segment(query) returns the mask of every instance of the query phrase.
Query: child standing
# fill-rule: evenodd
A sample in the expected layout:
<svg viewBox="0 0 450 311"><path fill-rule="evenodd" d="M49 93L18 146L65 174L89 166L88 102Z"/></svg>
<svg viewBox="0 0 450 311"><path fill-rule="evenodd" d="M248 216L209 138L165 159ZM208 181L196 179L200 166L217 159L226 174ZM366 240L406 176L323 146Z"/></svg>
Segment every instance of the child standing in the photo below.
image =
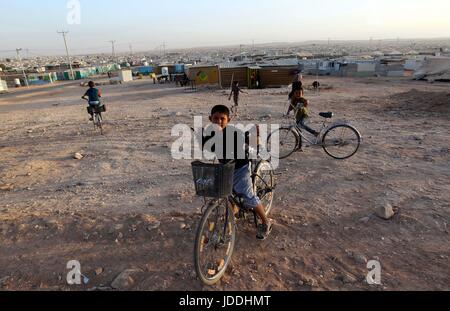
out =
<svg viewBox="0 0 450 311"><path fill-rule="evenodd" d="M230 101L232 96L233 96L234 104L232 107L231 111L237 118L238 114L239 98L239 94L242 93L249 94L245 92L239 87L239 83L238 81L234 81L233 84L229 98Z"/></svg>

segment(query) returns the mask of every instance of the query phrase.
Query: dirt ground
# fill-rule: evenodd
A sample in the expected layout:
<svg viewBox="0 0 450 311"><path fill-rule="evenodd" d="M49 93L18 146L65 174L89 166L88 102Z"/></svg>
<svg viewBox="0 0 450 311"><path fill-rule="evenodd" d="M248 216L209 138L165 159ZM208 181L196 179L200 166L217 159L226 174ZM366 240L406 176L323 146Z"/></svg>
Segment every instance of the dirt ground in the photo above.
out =
<svg viewBox="0 0 450 311"><path fill-rule="evenodd" d="M272 234L267 241L257 242L255 229L247 223L238 222L238 236L232 265L221 282L213 287L204 287L196 277L193 267L193 249L195 232L203 200L194 196L190 160L174 161L170 155L172 126L178 123L193 125L193 115L206 115L214 104L229 104L225 90L210 89L188 94L173 85L154 85L148 80L102 87L107 107L105 136L101 136L94 131L80 97L85 90L75 82L12 92L0 97L0 290L108 290L120 272L130 269L130 278L119 289L142 290L406 290L450 290L450 239L448 226L450 219L450 84L420 82L403 79L374 78L358 79L328 77L319 79L328 88L318 93L307 91L315 126L320 125L319 111L333 111L338 119L347 119L361 131L364 141L357 155L346 161L335 161L318 148L305 148L280 164L272 218L277 222ZM249 91L241 100L251 120L260 121L263 116L271 123L284 123L282 115L286 108L288 88ZM68 286L66 263L71 260L80 260L82 273L90 279L89 284ZM367 260L378 260L382 267L382 285L367 285ZM375 209L390 203L397 212L391 220L384 220L374 215ZM73 159L76 152L85 156L80 160ZM306 83L310 85L314 77L306 77Z"/></svg>

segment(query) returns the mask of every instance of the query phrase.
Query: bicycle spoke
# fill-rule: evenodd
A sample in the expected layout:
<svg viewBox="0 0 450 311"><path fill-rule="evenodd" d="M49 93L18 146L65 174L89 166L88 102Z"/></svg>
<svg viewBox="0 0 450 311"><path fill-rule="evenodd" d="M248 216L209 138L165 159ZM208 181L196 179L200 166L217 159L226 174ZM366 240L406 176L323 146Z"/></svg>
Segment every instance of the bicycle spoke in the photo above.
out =
<svg viewBox="0 0 450 311"><path fill-rule="evenodd" d="M298 141L292 129L288 128L281 128L278 132L278 137L279 141L278 142L278 157L282 159L285 158L294 152L297 146ZM273 147L271 144L272 137L271 135L268 142L270 146L270 152L272 153L274 152ZM276 155L271 154L274 156Z"/></svg>
<svg viewBox="0 0 450 311"><path fill-rule="evenodd" d="M323 142L323 147L328 154L333 157L339 159L344 159L349 157L356 153L359 147L360 143L360 139L359 135L355 130L348 126L338 126L328 131L325 136Z"/></svg>
<svg viewBox="0 0 450 311"><path fill-rule="evenodd" d="M228 218L233 216L228 215L229 211L226 203L218 205L211 213L209 218L205 223L200 241L200 265L202 273L207 279L213 279L224 269L227 259L231 255L233 234L233 224Z"/></svg>

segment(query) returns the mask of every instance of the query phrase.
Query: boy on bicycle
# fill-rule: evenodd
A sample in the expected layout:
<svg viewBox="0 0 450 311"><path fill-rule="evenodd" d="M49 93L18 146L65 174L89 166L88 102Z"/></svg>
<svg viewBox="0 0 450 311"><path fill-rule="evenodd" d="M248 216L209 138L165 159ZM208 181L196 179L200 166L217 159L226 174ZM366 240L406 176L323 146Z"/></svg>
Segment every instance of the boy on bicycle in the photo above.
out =
<svg viewBox="0 0 450 311"><path fill-rule="evenodd" d="M223 144L223 155L217 154L215 146L212 146L210 152L215 153L218 158L220 163L225 164L235 160L234 184L233 188L237 195L243 198L246 207L253 209L263 222L258 227L257 239L264 240L271 234L273 221L267 218L262 204L260 200L254 192L251 174L251 161L249 158L249 132L244 133L233 126L229 125L230 120L230 111L228 107L222 105L218 105L213 108L211 112L210 120L213 124L218 126L222 132ZM205 144L217 134L213 130L211 135L203 138L203 148L205 148ZM227 150L227 146L234 146L234 150ZM227 145L227 136L230 143ZM243 154L244 158L239 157Z"/></svg>
<svg viewBox="0 0 450 311"><path fill-rule="evenodd" d="M292 96L290 99L290 104L287 113L288 116L292 110L295 110L295 115L298 126L304 129L316 137L320 134L319 133L307 125L307 121L309 118L308 104L309 104L308 100L304 98L304 92L302 87L301 87L293 91Z"/></svg>
<svg viewBox="0 0 450 311"><path fill-rule="evenodd" d="M82 97L82 99L87 100L91 109L89 109L89 112L91 116L90 121L94 120L93 119L93 108L96 108L101 106L100 97L101 99L102 95L101 90L95 88L95 84L92 80L88 84L89 88L86 92Z"/></svg>

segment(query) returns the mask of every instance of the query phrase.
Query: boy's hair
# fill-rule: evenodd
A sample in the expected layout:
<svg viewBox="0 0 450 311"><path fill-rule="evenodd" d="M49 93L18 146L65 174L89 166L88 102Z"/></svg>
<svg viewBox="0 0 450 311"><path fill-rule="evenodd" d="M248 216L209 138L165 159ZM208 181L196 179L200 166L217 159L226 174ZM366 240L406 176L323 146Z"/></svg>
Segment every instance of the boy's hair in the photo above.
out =
<svg viewBox="0 0 450 311"><path fill-rule="evenodd" d="M292 87L293 91L295 91L299 90L303 91L303 85L301 81L294 81Z"/></svg>
<svg viewBox="0 0 450 311"><path fill-rule="evenodd" d="M211 111L211 116L212 116L217 113L222 113L230 117L230 111L228 107L223 105L217 105L213 107Z"/></svg>
<svg viewBox="0 0 450 311"><path fill-rule="evenodd" d="M234 86L235 85L238 85L240 83L237 81L233 81Z"/></svg>
<svg viewBox="0 0 450 311"><path fill-rule="evenodd" d="M88 86L92 88L95 87L95 82L91 81L89 81Z"/></svg>

